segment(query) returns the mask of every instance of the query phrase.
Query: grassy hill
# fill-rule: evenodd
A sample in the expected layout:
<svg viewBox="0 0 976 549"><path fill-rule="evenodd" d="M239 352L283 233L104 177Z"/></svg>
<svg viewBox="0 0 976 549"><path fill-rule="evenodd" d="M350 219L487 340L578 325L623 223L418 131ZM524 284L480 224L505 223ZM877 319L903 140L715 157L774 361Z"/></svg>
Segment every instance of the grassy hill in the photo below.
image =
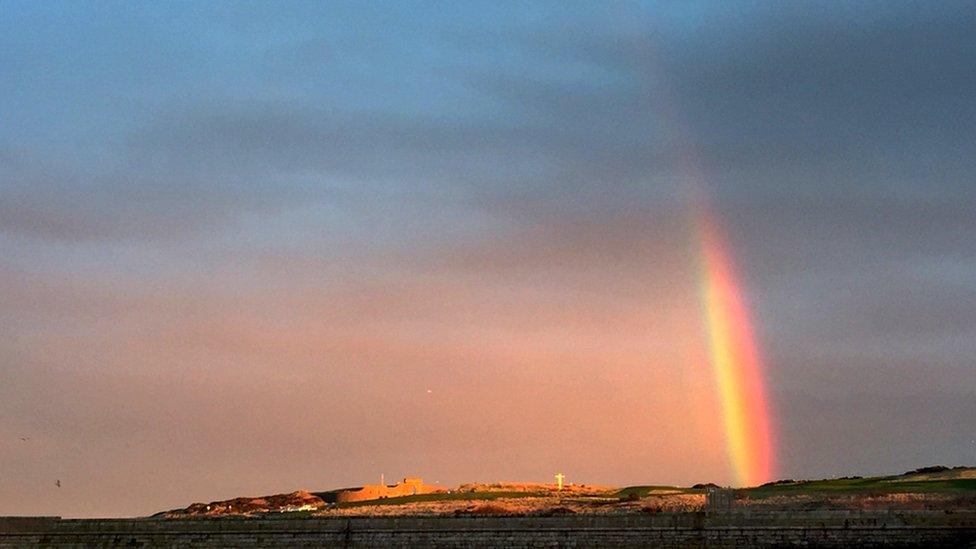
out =
<svg viewBox="0 0 976 549"><path fill-rule="evenodd" d="M451 492L422 494L363 501L338 503L335 507L340 509L373 506L379 506L400 505L413 503L459 501L487 501L505 498L518 498L541 497L549 495L549 493L539 492L513 491L492 491L488 492Z"/></svg>
<svg viewBox="0 0 976 549"><path fill-rule="evenodd" d="M194 504L187 508L161 513L160 516L214 516L249 515L288 512L292 516L325 513L355 515L360 513L372 515L477 513L522 514L553 512L682 512L705 509L707 502L706 491L715 484L699 484L689 487L662 485L643 485L620 488L601 486L569 485L560 490L549 484L525 483L493 483L489 484L465 484L452 491L362 501L328 504L323 496L330 493L296 492L289 494ZM829 508L894 508L972 508L976 503L976 468L951 468L936 466L923 468L898 475L870 477L850 477L814 480L782 480L754 487L735 489L736 506L778 506L783 509L800 505Z"/></svg>
<svg viewBox="0 0 976 549"><path fill-rule="evenodd" d="M900 475L871 477L853 477L815 480L781 481L744 489L743 492L750 497L759 498L774 496L781 496L815 494L861 494L932 493L947 493L965 491L976 491L976 468L952 468L930 467L908 472Z"/></svg>
<svg viewBox="0 0 976 549"><path fill-rule="evenodd" d="M863 494L934 493L976 492L976 468L956 468L928 467L899 475L870 477L850 477L815 480L787 480L738 490L741 495L756 499L774 496ZM340 508L359 507L375 505L395 505L424 502L457 501L481 501L501 499L540 497L564 497L617 499L621 500L681 494L703 494L707 485L684 487L665 485L638 485L583 494L560 493L549 490L530 490L466 491L417 495L370 501L339 504Z"/></svg>

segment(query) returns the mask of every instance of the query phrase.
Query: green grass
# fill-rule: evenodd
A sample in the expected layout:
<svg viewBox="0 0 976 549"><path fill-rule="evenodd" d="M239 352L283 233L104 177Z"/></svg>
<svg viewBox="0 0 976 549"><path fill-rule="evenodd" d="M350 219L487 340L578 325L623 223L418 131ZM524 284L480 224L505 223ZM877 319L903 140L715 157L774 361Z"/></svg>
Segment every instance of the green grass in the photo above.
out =
<svg viewBox="0 0 976 549"><path fill-rule="evenodd" d="M422 494L356 502L345 502L336 504L337 508L350 508L380 505L399 505L411 503L468 500L474 501L493 500L503 498L516 498L537 497L549 495L549 493L537 492L509 491L499 491L497 492L459 492Z"/></svg>
<svg viewBox="0 0 976 549"><path fill-rule="evenodd" d="M857 479L833 479L809 481L801 481L794 483L748 488L743 490L749 497L760 498L766 497L811 494L846 494L869 493L887 494L898 493L931 493L969 491L976 491L976 479L945 479L910 481L898 481L898 477L872 477Z"/></svg>
<svg viewBox="0 0 976 549"><path fill-rule="evenodd" d="M645 486L632 486L623 488L615 492L608 493L606 497L615 497L623 499L631 497L631 494L636 494L640 497L646 497L656 491L675 491L675 493L696 493L701 491L695 489L671 486L657 485L647 485Z"/></svg>

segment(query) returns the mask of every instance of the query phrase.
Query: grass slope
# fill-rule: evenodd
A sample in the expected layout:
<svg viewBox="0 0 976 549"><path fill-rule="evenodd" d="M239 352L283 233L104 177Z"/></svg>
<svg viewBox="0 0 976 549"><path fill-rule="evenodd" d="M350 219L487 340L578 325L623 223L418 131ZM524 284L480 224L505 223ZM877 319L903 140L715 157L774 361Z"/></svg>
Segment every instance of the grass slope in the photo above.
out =
<svg viewBox="0 0 976 549"><path fill-rule="evenodd" d="M913 474L860 478L845 478L783 482L741 489L740 494L759 499L773 496L881 494L914 493L943 493L976 492L976 469L958 468L928 475ZM487 501L506 498L552 497L557 495L550 491L502 491L451 492L415 495L337 504L338 509L380 505L396 505L423 502L458 501ZM631 499L659 495L682 494L704 494L704 488L681 487L664 485L637 485L597 494L565 494L578 499L603 498Z"/></svg>
<svg viewBox="0 0 976 549"><path fill-rule="evenodd" d="M844 494L871 493L882 494L905 493L936 493L966 491L976 491L976 479L948 479L903 481L895 477L872 477L856 479L830 479L768 485L744 489L747 496L760 498L764 497L812 494Z"/></svg>
<svg viewBox="0 0 976 549"><path fill-rule="evenodd" d="M623 499L629 498L636 494L637 497L645 497L656 494L660 495L673 494L696 493L702 493L702 490L690 488L660 485L640 485L626 487L614 492L609 493L607 497L615 497Z"/></svg>
<svg viewBox="0 0 976 549"><path fill-rule="evenodd" d="M381 505L397 505L424 502L435 502L457 500L493 500L503 498L515 498L542 497L550 494L539 492L511 491L493 491L491 492L462 492L422 494L363 501L338 503L336 508L350 508Z"/></svg>

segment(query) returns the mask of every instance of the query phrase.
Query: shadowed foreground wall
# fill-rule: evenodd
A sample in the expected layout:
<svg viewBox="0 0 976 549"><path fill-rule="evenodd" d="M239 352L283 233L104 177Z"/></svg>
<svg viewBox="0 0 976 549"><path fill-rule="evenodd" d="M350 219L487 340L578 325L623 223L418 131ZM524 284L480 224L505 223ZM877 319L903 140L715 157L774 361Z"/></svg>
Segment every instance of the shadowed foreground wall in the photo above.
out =
<svg viewBox="0 0 976 549"><path fill-rule="evenodd" d="M779 513L755 515L666 514L622 516L507 517L294 518L165 520L141 519L63 520L55 517L0 518L0 547L45 546L105 547L112 546L164 546L187 547L216 546L264 547L279 546L338 546L357 547L381 545L451 547L489 546L526 547L551 546L604 547L658 546L663 547L739 547L801 545L818 547L871 546L915 546L976 547L976 511L950 513L934 512L876 513L824 512L792 514Z"/></svg>

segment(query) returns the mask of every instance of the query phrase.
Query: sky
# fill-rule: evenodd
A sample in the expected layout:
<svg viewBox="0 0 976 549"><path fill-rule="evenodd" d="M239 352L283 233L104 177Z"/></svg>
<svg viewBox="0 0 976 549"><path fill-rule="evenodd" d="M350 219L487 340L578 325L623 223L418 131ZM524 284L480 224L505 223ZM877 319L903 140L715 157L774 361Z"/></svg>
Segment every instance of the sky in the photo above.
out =
<svg viewBox="0 0 976 549"><path fill-rule="evenodd" d="M0 515L134 516L226 497L336 488L413 475L446 486L475 481L551 481L554 472L583 484L733 483L707 351L695 239L689 227L689 179L719 219L751 315L769 399L778 479L897 473L925 465L976 465L976 8L971 2L284 2L0 2Z"/></svg>

